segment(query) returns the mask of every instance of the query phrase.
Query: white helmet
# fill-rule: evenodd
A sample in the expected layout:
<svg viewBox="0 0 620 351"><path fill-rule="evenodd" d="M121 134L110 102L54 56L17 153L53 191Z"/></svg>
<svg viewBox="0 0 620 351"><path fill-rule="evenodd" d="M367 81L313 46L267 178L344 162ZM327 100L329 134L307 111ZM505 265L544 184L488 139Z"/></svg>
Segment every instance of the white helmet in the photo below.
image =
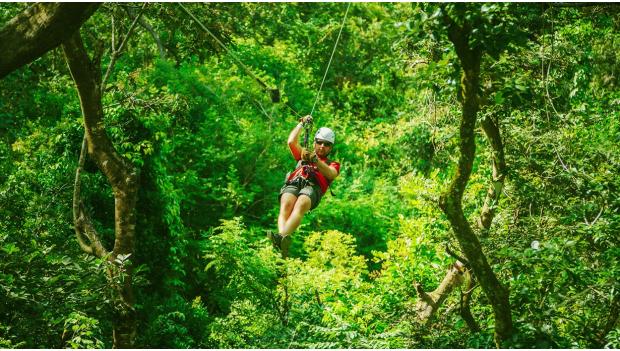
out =
<svg viewBox="0 0 620 351"><path fill-rule="evenodd" d="M317 140L322 140L327 141L334 145L335 141L335 134L332 129L325 127L321 127L316 133L314 139Z"/></svg>

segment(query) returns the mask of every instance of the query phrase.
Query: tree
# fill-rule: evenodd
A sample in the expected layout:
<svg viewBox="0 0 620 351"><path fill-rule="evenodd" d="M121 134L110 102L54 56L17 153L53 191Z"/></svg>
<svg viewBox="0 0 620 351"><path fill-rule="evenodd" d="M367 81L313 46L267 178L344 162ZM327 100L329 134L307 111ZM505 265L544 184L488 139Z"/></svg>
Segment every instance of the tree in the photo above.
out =
<svg viewBox="0 0 620 351"><path fill-rule="evenodd" d="M472 171L476 146L474 130L480 105L481 78L481 64L484 53L496 58L510 43L520 39L520 32L511 35L510 30L513 26L513 18L509 17L503 21L498 20L493 12L498 9L491 6L450 4L431 8L430 22L435 30L440 29L447 33L448 38L454 47L461 71L461 80L457 89L461 110L458 147L459 157L455 174L450 184L439 199L439 206L446 215L452 227L455 236L465 256L466 263L471 269L491 303L495 316L496 325L495 330L496 342L499 346L512 335L513 329L508 290L500 282L491 268L477 236L468 221L463 210L462 199ZM494 205L499 198L505 175L505 164L502 142L498 126L488 117L481 123L493 150L493 182L489 190L479 221L481 227L488 230L493 217ZM474 326L467 310L464 316L470 325Z"/></svg>
<svg viewBox="0 0 620 351"><path fill-rule="evenodd" d="M483 48L471 45L470 40L474 27L471 22L461 17L462 24L457 23L450 13L446 13L443 18L447 26L449 39L453 43L462 68L460 91L460 100L462 107L462 116L459 137L459 148L460 154L456 173L450 185L440 199L440 206L450 221L455 235L481 286L490 301L494 311L496 323L495 332L498 347L512 335L512 319L509 298L508 289L500 283L488 262L477 236L473 231L463 212L462 203L463 194L471 173L475 152L475 140L474 129L479 108L478 94L480 87L480 66ZM462 7L459 14L464 15Z"/></svg>
<svg viewBox="0 0 620 351"><path fill-rule="evenodd" d="M93 158L99 168L105 175L113 190L115 202L115 238L114 247L111 253L104 248L97 233L87 218L80 201L74 201L77 238L84 252L106 259L112 263L108 270L110 284L116 293L114 331L114 348L133 348L136 332L134 302L132 283L132 265L128 258L134 253L135 209L138 187L138 170L117 153L105 130L103 119L104 115L101 100L101 73L99 59L91 60L88 55L81 39L81 35L77 32L63 44L63 52L77 88L83 115L89 156Z"/></svg>

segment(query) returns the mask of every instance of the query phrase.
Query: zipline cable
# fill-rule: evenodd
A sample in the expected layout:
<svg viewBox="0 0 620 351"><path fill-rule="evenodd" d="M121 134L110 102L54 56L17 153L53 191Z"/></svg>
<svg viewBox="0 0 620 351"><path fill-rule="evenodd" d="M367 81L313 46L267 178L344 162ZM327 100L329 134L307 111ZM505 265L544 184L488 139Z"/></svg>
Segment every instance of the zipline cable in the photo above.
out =
<svg viewBox="0 0 620 351"><path fill-rule="evenodd" d="M280 102L280 93L277 88L273 89L270 88L260 79L245 65L227 48L225 44L220 41L213 33L186 8L180 3L177 3L187 15L188 15L206 32L228 53L232 56L235 61L242 67L247 74L253 78L260 84L263 89L268 91L271 97L271 101L275 103ZM287 103L283 102L285 106L291 110L296 116L301 117L301 115Z"/></svg>
<svg viewBox="0 0 620 351"><path fill-rule="evenodd" d="M278 89L272 89L251 71L232 51L228 49L226 45L222 42L200 21L181 3L178 3L182 10L188 15L207 33L234 59L244 71L262 86L264 90L269 91L273 102L278 102L280 99L280 94Z"/></svg>
<svg viewBox="0 0 620 351"><path fill-rule="evenodd" d="M274 103L280 102L280 93L277 88L273 89L271 88L251 71L233 52L198 19L181 3L178 3L182 10L189 16L208 34L232 57L237 64L265 90L270 93L271 99ZM338 44L344 27L351 3L348 3L341 25L337 38L335 43L322 80L315 99L310 115L313 114L321 92ZM296 116L301 117L299 113L284 101L284 105L292 111Z"/></svg>
<svg viewBox="0 0 620 351"><path fill-rule="evenodd" d="M339 32L333 49L324 75L318 91L317 92L314 104L313 105L310 115L312 115L319 98L319 96L326 78L328 72L335 52L346 20L347 16L351 3L349 2L343 19L341 25L340 30Z"/></svg>

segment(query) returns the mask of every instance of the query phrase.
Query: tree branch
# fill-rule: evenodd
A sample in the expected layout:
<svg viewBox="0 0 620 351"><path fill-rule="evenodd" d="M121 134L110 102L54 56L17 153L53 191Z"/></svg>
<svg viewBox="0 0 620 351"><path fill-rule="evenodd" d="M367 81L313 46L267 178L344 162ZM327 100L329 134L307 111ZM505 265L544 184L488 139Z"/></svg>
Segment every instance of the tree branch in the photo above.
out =
<svg viewBox="0 0 620 351"><path fill-rule="evenodd" d="M457 254L451 249L448 243L446 243L445 248L446 252L451 256L454 258L464 266L466 267L470 267L468 260Z"/></svg>
<svg viewBox="0 0 620 351"><path fill-rule="evenodd" d="M105 85L113 67L115 63L123 49L128 39L131 35L136 24L144 11L146 7L147 3L145 2L140 10L140 11L130 26L127 33L123 39L118 49L114 48L114 40L112 41L112 45L111 60L108 66L105 74L102 80L101 89L103 90L105 89Z"/></svg>
<svg viewBox="0 0 620 351"><path fill-rule="evenodd" d="M114 342L114 348L133 348L136 330L134 302L132 283L132 265L119 263L117 259L120 255L127 257L134 252L135 220L135 209L138 187L138 171L117 153L106 133L103 122L103 109L101 101L101 79L100 66L90 60L78 31L70 39L63 43L63 51L73 79L77 88L84 121L86 140L89 154L106 177L112 188L114 195L115 225L115 238L114 249L107 259L116 267L122 269L123 276L120 283L116 288L118 298L121 303L115 311L117 316L115 321L113 334ZM109 269L111 279L119 279L120 271L115 272L113 267ZM84 237L88 237L90 231L84 230L85 235L78 233L79 240L83 241ZM84 210L78 204L77 212ZM86 224L85 229L90 228Z"/></svg>
<svg viewBox="0 0 620 351"><path fill-rule="evenodd" d="M471 297L474 290L478 285L477 285L474 277L469 269L465 274L466 286L465 291L461 291L460 312L461 316L468 326L471 332L475 333L480 332L480 328L473 316L470 309Z"/></svg>
<svg viewBox="0 0 620 351"><path fill-rule="evenodd" d="M488 233L495 214L495 210L503 189L506 173L507 173L503 143L498 125L487 115L481 122L482 127L492 149L492 183L489 187L487 193L481 213L478 219L478 224L484 233Z"/></svg>
<svg viewBox="0 0 620 351"><path fill-rule="evenodd" d="M418 283L414 284L418 298L415 308L418 320L427 325L431 322L433 316L443 302L455 288L463 283L463 271L461 270L459 265L456 264L451 266L446 275L438 287L433 291L429 293L424 292L422 286Z"/></svg>
<svg viewBox="0 0 620 351"><path fill-rule="evenodd" d="M33 61L59 45L76 31L96 10L101 3L35 3L6 23L0 30L0 79L4 77L16 69Z"/></svg>

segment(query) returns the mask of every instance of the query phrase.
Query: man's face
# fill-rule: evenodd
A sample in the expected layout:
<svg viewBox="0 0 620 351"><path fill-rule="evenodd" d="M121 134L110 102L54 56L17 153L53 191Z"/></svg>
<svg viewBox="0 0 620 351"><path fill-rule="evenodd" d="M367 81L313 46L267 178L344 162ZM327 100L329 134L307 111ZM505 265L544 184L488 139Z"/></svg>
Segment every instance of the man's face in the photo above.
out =
<svg viewBox="0 0 620 351"><path fill-rule="evenodd" d="M315 151L318 156L325 157L331 150L333 145L330 142L318 139L316 139L314 143Z"/></svg>

